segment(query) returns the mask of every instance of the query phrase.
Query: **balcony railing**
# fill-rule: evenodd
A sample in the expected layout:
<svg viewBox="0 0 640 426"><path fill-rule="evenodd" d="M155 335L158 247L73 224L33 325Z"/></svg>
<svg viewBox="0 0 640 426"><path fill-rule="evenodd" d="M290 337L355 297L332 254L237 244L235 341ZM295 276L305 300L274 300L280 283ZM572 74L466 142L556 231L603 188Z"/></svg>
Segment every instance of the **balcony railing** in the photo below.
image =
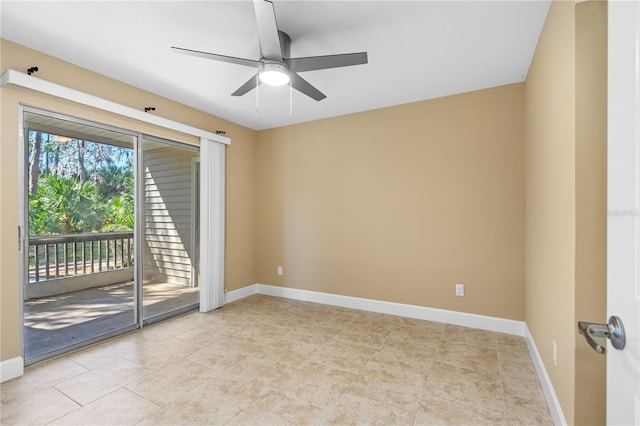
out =
<svg viewBox="0 0 640 426"><path fill-rule="evenodd" d="M43 236L29 236L29 283L37 283L37 282L129 268L133 267L133 246L134 242L132 230L124 232L94 233Z"/></svg>

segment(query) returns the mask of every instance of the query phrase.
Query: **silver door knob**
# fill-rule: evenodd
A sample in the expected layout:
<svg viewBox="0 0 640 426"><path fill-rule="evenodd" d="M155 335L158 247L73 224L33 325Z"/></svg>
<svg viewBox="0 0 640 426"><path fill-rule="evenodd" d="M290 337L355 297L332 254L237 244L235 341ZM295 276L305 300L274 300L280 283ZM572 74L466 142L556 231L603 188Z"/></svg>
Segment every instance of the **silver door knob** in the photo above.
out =
<svg viewBox="0 0 640 426"><path fill-rule="evenodd" d="M595 337L605 337L609 339L615 349L622 350L626 343L624 326L620 318L616 316L611 316L607 324L601 324L584 322L582 321L578 322L578 327L580 334L584 335L587 342L595 351L601 354L606 354L606 348L598 343L595 339Z"/></svg>

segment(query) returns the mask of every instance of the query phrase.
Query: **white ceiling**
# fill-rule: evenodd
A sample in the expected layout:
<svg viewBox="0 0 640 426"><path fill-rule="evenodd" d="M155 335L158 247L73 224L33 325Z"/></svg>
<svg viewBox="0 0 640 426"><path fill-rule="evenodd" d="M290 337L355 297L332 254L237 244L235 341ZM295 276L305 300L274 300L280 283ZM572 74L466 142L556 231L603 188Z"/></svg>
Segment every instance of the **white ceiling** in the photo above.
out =
<svg viewBox="0 0 640 426"><path fill-rule="evenodd" d="M260 86L258 109L255 90L242 97L229 96L256 72L251 68L178 54L171 51L170 45L258 60L260 56L253 4L249 1L2 1L0 35L4 38L253 129L264 129L524 81L549 7L548 1L274 1L278 28L291 36L291 57L333 54L368 51L369 64L350 67L306 72L300 75L328 96L318 103L294 90L291 116L289 87Z"/></svg>

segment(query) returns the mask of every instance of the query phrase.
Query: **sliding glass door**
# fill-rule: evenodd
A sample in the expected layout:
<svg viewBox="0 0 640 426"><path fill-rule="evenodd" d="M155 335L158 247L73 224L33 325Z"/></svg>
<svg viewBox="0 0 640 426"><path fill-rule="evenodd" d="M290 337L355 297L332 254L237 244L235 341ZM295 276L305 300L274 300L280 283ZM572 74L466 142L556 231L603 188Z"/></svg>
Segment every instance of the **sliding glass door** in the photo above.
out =
<svg viewBox="0 0 640 426"><path fill-rule="evenodd" d="M25 363L30 364L198 307L199 303L199 148L41 110L23 106L22 119L24 139L22 168L24 177L21 193L23 218L21 222L22 248L23 338Z"/></svg>
<svg viewBox="0 0 640 426"><path fill-rule="evenodd" d="M141 241L142 263L141 274L143 309L143 320L148 323L179 312L196 308L199 303L198 271L199 235L199 149L200 148L143 135L141 146L141 170L144 176L141 181L140 190L143 214L144 232Z"/></svg>
<svg viewBox="0 0 640 426"><path fill-rule="evenodd" d="M23 201L24 218L23 299L24 328L23 333L25 360L29 363L138 326L137 292L134 277L136 260L134 222L135 196L135 150L138 139L137 134L47 112L25 108L23 112L25 179Z"/></svg>

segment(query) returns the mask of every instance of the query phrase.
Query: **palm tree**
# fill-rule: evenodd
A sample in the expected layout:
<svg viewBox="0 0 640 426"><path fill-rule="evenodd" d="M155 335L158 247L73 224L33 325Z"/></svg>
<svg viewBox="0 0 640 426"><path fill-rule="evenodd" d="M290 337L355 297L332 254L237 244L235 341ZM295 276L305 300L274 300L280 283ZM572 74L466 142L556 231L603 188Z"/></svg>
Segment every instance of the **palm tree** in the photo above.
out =
<svg viewBox="0 0 640 426"><path fill-rule="evenodd" d="M39 231L43 233L70 233L89 232L100 229L103 221L105 206L102 202L97 186L91 181L80 182L79 177L65 177L57 175L41 176L37 194L30 199L30 224L32 231Z"/></svg>

